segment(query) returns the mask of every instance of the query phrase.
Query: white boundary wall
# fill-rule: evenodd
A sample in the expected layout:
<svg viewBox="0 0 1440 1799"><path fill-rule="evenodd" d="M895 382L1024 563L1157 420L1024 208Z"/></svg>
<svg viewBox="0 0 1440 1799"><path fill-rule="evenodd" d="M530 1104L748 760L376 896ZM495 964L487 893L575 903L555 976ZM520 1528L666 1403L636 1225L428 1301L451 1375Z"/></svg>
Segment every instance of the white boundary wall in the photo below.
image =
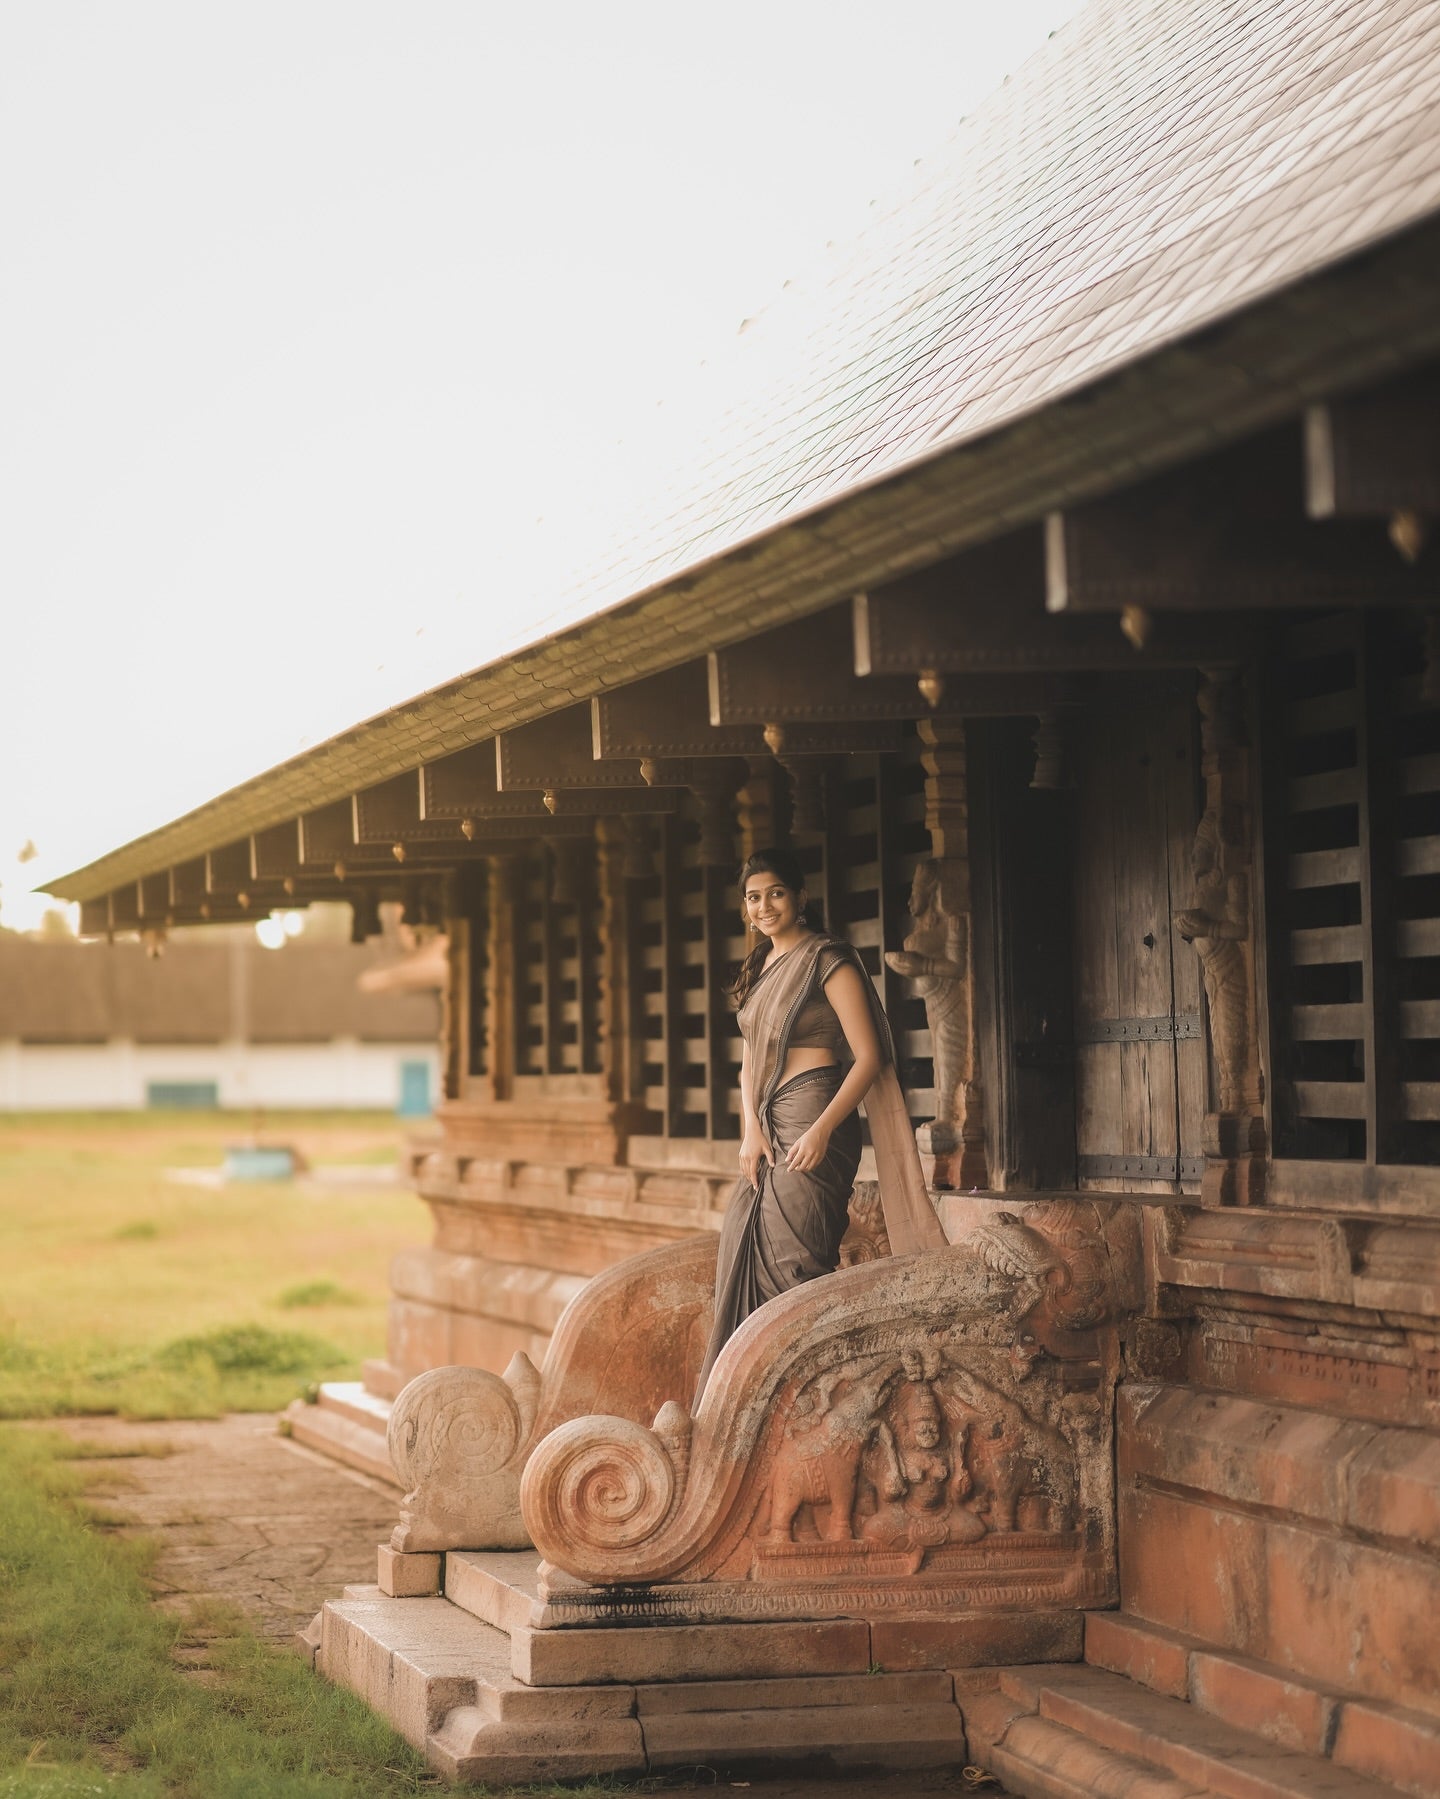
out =
<svg viewBox="0 0 1440 1799"><path fill-rule="evenodd" d="M428 1067L431 1104L439 1098L439 1058L434 1040L411 1043L374 1043L339 1037L327 1043L182 1045L138 1044L124 1038L90 1045L33 1044L0 1038L0 1111L97 1110L144 1109L150 1082L215 1082L222 1108L273 1107L396 1109L401 1097L401 1064L423 1060Z"/></svg>

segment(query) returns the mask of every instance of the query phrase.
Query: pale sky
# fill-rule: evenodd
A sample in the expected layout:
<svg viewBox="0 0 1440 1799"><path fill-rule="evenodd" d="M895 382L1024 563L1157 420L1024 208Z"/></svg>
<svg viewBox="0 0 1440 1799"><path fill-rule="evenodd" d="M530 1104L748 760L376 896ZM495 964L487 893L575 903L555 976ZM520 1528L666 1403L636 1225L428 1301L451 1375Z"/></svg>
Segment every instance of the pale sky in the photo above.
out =
<svg viewBox="0 0 1440 1799"><path fill-rule="evenodd" d="M645 456L662 396L673 409L703 363L889 191L1074 10L1079 0L889 0L732 0L727 4L332 0L0 0L0 921L30 926L44 907L24 890L101 854L347 725L492 658L565 606L559 575L616 514L644 506Z"/></svg>

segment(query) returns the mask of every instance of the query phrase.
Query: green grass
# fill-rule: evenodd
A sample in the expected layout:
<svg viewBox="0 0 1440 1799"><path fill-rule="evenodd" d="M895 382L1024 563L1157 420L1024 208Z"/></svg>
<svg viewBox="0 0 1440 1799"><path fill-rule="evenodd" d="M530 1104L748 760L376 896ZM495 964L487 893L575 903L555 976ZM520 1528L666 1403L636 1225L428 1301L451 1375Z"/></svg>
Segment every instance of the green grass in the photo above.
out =
<svg viewBox="0 0 1440 1799"><path fill-rule="evenodd" d="M350 1292L331 1280L321 1279L301 1283L291 1286L278 1295L275 1304L282 1309L314 1308L329 1305L352 1305L363 1302L360 1296Z"/></svg>
<svg viewBox="0 0 1440 1799"><path fill-rule="evenodd" d="M226 1410L276 1410L315 1380L353 1376L362 1360L384 1349L388 1265L397 1249L429 1240L430 1218L413 1194L369 1186L319 1191L285 1183L249 1183L201 1189L167 1180L168 1168L220 1165L226 1145L256 1130L251 1114L177 1113L4 1115L0 1121L0 1345L0 1419L112 1412L139 1418L212 1416ZM394 1159L403 1134L395 1119L377 1114L271 1113L258 1123L263 1140L293 1142L312 1163L372 1163ZM294 1332L294 1310L304 1307L308 1329Z"/></svg>
<svg viewBox="0 0 1440 1799"><path fill-rule="evenodd" d="M12 1426L0 1433L0 1795L65 1799L94 1792L133 1799L182 1794L212 1799L313 1799L414 1794L437 1785L420 1758L353 1697L315 1678L298 1658L275 1653L233 1611L213 1606L182 1616L154 1606L145 1581L154 1550L149 1543L104 1534L83 1504L89 1471L76 1466L71 1445L47 1434ZM210 1674L204 1685L181 1670L175 1651L197 1645Z"/></svg>
<svg viewBox="0 0 1440 1799"><path fill-rule="evenodd" d="M369 1188L314 1194L281 1183L198 1190L166 1181L166 1167L220 1163L225 1142L248 1134L249 1118L180 1114L0 1116L0 1417L29 1418L96 1411L164 1419L276 1408L322 1375L346 1373L383 1346L389 1260L397 1249L429 1240L429 1214L412 1195ZM163 1440L128 1446L78 1442L15 1423L0 1426L0 1799L390 1799L444 1788L419 1757L353 1696L317 1678L301 1660L265 1644L237 1611L212 1603L181 1613L155 1605L147 1581L157 1545L117 1530L126 1513L87 1496L94 1480L124 1500L117 1456L170 1454ZM307 1114L266 1121L266 1138L295 1142L311 1162L388 1161L400 1138L391 1118ZM649 1792L662 1782L598 1780L578 1786L511 1789L532 1796ZM293 1329L297 1307L313 1329Z"/></svg>

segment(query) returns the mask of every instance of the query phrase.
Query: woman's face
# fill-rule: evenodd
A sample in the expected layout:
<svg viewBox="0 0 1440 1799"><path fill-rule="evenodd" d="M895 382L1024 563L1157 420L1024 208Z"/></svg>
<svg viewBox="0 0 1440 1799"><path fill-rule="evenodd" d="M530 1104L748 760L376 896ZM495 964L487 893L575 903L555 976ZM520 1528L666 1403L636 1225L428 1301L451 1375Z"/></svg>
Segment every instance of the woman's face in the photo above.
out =
<svg viewBox="0 0 1440 1799"><path fill-rule="evenodd" d="M793 928L799 922L803 908L803 894L798 894L777 875L769 871L762 871L751 875L746 881L744 891L744 908L747 922L766 936L773 938Z"/></svg>

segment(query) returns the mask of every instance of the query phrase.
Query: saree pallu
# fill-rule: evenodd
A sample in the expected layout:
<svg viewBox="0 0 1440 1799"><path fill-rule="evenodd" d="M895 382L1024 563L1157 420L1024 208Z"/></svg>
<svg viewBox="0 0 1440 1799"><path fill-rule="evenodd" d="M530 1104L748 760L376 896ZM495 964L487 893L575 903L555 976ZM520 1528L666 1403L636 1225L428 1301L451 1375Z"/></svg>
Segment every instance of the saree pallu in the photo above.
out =
<svg viewBox="0 0 1440 1799"><path fill-rule="evenodd" d="M696 1390L702 1393L714 1358L741 1322L764 1302L800 1284L836 1269L863 1138L857 1113L852 1113L832 1133L824 1160L814 1169L799 1173L784 1165L789 1148L821 1115L841 1086L845 1071L837 1065L802 1072L778 1088L768 1105L769 1131L775 1162L761 1164L758 1186L741 1176L725 1213L719 1241L714 1325Z"/></svg>

